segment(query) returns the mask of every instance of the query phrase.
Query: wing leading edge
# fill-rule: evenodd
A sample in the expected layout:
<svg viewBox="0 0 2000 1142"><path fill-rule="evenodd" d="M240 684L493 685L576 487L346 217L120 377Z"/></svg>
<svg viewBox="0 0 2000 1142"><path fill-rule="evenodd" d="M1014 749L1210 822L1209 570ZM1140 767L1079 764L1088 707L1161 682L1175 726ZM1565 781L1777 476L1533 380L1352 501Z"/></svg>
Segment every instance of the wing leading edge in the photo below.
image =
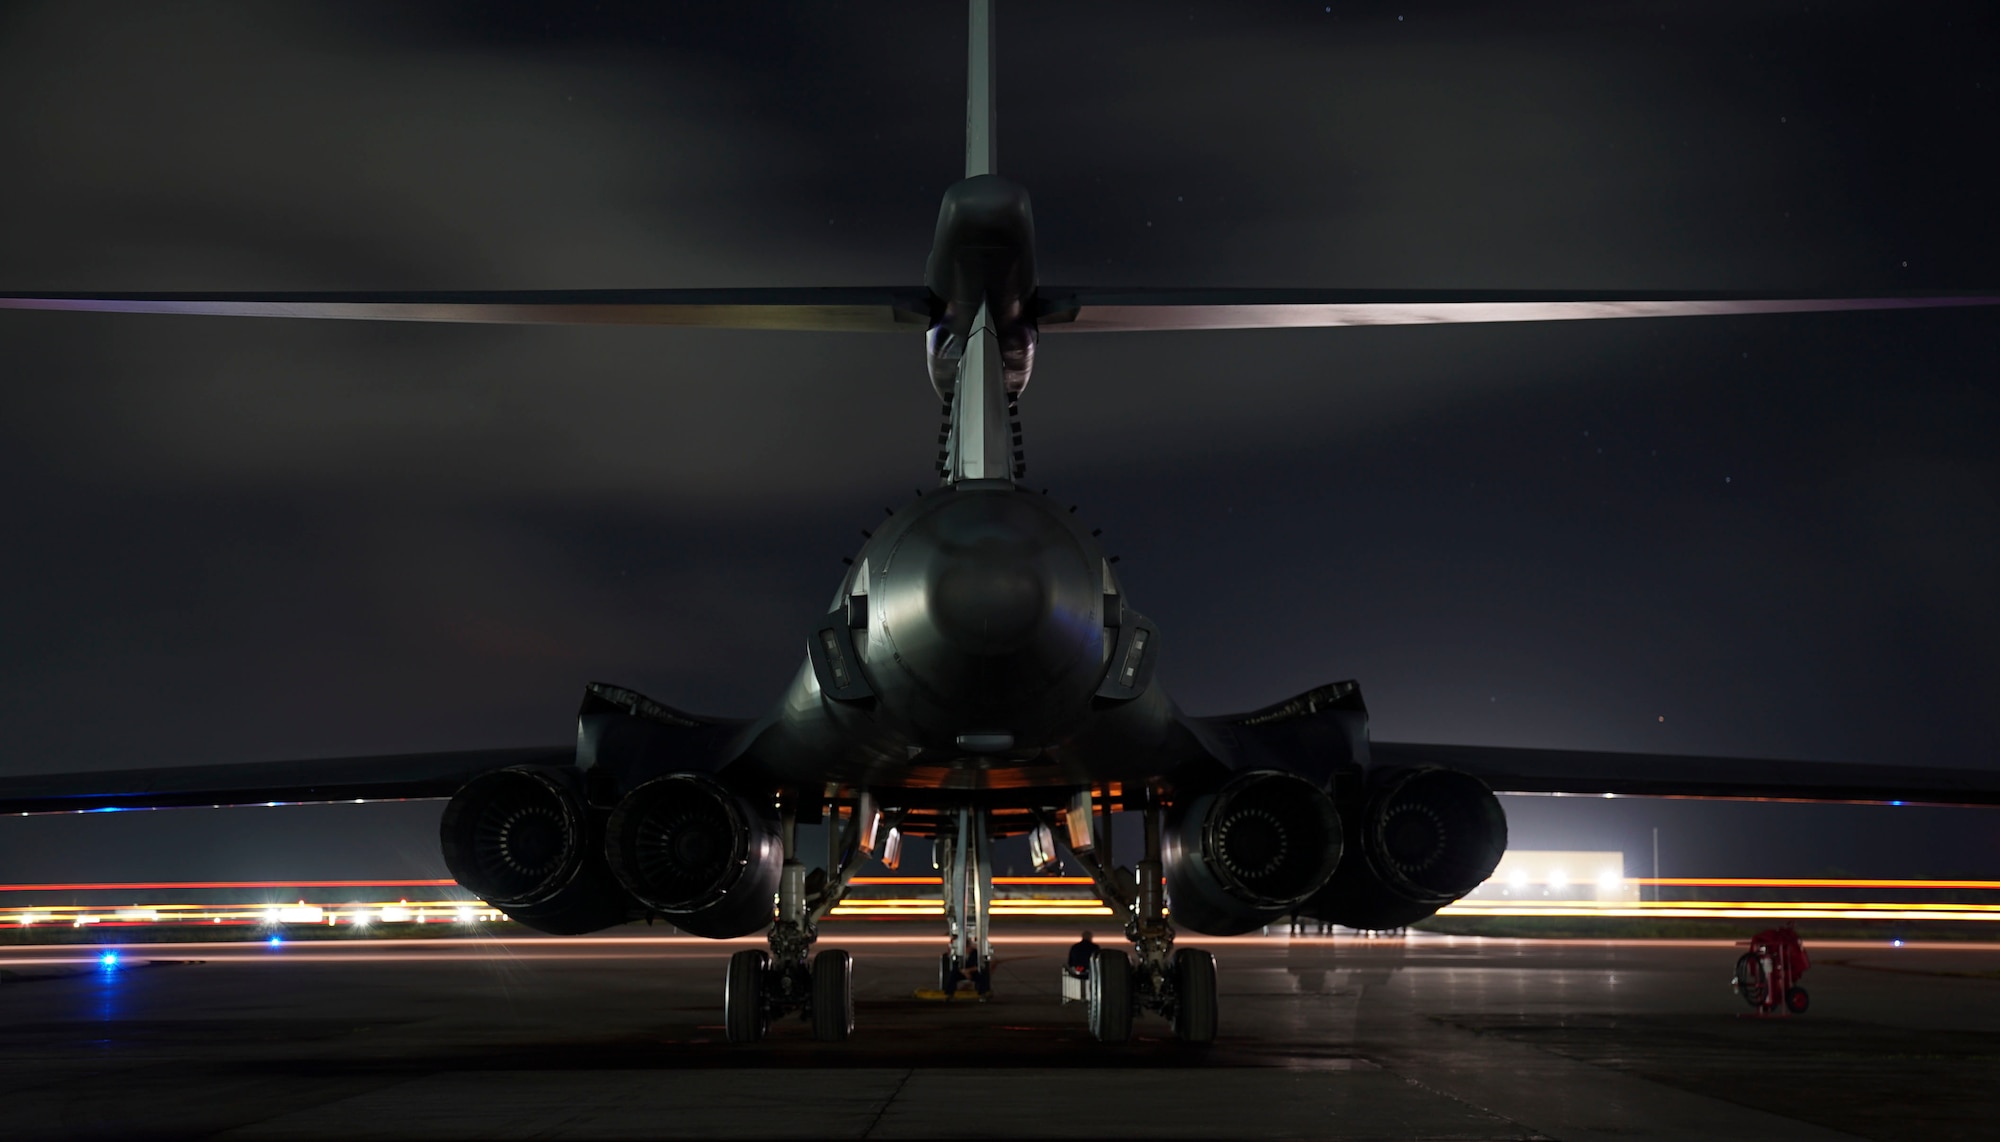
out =
<svg viewBox="0 0 2000 1142"><path fill-rule="evenodd" d="M75 813L148 809L450 798L468 779L488 771L518 765L567 765L575 759L574 743L560 746L183 767L155 768L0 778L0 814Z"/></svg>
<svg viewBox="0 0 2000 1142"><path fill-rule="evenodd" d="M1454 769L1477 776L1496 792L1907 805L2000 806L2000 771L1932 767L1378 742L1369 745L1375 767L1433 766Z"/></svg>

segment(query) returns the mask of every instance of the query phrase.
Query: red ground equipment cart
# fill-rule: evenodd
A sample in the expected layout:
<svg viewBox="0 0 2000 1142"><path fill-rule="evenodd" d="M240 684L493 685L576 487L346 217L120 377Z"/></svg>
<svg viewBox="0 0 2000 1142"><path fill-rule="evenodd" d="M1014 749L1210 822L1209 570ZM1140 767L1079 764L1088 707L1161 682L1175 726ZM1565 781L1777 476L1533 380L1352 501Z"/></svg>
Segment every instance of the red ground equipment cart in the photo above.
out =
<svg viewBox="0 0 2000 1142"><path fill-rule="evenodd" d="M1790 924L1757 933L1748 943L1749 950L1738 959L1732 986L1759 1014L1804 1014L1809 1006L1808 992L1797 982L1809 968L1809 959L1794 928Z"/></svg>

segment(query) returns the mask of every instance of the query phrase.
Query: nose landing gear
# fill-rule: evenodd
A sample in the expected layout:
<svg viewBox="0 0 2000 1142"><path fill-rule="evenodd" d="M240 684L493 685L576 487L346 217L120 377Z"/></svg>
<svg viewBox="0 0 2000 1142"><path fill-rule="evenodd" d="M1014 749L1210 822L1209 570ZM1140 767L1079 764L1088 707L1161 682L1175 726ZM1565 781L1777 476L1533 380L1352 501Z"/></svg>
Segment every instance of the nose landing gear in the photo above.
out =
<svg viewBox="0 0 2000 1142"><path fill-rule="evenodd" d="M939 838L935 849L943 887L945 917L949 946L941 956L939 990L953 997L967 983L982 1001L990 995L992 955L990 932L992 885L990 825L985 810L958 809L954 835Z"/></svg>

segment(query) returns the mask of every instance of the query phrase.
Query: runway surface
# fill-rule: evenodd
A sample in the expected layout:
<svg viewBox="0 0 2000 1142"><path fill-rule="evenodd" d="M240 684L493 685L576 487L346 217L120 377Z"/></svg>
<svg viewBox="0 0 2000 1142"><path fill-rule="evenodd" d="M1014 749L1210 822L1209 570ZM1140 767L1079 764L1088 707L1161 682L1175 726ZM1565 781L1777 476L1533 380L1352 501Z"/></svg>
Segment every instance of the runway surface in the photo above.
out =
<svg viewBox="0 0 2000 1142"><path fill-rule="evenodd" d="M1403 940L1186 939L1216 951L1221 965L1222 1037L1206 1051L1178 1045L1157 1018L1140 1017L1134 1042L1109 1048L1088 1039L1079 1008L1057 1002L1057 968L1071 933L1001 935L992 1003L918 1001L914 989L933 985L940 940L860 923L824 931L821 945L855 953L859 1026L851 1044L816 1044L803 1024L787 1021L757 1048L723 1044L719 1000L728 945L684 939L495 940L142 946L126 949L118 969L97 967L94 948L0 948L0 1137L319 1139L939 1137L1469 1139L1804 1138L1988 1138L2000 1116L2000 946L1815 945L1811 1012L1803 1018L1756 1020L1726 987L1736 950L1725 944L1514 941L1416 936Z"/></svg>

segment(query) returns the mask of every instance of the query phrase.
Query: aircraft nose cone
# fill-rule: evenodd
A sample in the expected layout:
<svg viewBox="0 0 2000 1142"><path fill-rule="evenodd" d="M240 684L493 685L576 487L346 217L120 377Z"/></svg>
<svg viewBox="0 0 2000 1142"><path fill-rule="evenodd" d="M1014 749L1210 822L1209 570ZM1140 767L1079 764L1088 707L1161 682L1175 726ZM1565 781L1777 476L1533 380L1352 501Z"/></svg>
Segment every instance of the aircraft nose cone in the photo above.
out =
<svg viewBox="0 0 2000 1142"><path fill-rule="evenodd" d="M1038 561L1007 549L1012 545L989 541L966 549L936 566L927 587L929 609L942 635L962 652L982 656L1007 655L1023 649L1035 636L1051 610L1048 578Z"/></svg>

